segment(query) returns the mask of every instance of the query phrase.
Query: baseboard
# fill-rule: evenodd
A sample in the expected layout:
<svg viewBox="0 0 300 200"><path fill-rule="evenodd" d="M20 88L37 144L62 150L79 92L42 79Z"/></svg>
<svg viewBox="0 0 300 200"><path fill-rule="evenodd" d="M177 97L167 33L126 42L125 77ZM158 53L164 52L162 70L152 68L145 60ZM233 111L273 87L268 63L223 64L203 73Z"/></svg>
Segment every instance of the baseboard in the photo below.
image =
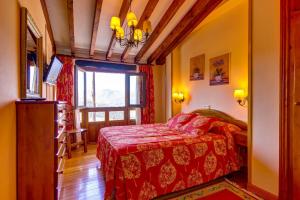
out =
<svg viewBox="0 0 300 200"><path fill-rule="evenodd" d="M248 183L247 186L247 190L259 196L260 197L264 198L262 199L271 200L278 200L278 196L275 195L260 188L252 184Z"/></svg>

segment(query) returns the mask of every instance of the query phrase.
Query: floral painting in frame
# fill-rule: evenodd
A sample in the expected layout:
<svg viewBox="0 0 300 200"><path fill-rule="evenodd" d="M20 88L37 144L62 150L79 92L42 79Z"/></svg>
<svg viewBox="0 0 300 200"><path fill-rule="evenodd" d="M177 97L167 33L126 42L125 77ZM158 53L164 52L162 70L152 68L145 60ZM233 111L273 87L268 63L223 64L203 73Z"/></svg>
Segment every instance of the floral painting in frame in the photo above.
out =
<svg viewBox="0 0 300 200"><path fill-rule="evenodd" d="M215 57L210 59L210 85L220 85L229 84L229 76L230 54L228 53L223 55Z"/></svg>
<svg viewBox="0 0 300 200"><path fill-rule="evenodd" d="M201 55L190 58L190 79L191 81L196 80L204 80L205 64L205 54L201 54Z"/></svg>

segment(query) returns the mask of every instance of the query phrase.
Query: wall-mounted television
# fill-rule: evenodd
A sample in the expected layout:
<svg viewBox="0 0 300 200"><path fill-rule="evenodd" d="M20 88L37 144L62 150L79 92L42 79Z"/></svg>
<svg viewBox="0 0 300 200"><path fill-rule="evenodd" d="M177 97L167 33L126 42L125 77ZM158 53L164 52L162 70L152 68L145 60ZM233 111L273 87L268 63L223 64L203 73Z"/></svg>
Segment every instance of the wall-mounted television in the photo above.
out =
<svg viewBox="0 0 300 200"><path fill-rule="evenodd" d="M60 73L63 66L63 64L59 59L58 57L54 56L53 56L50 64L45 71L44 80L46 83L55 85L57 81L57 79Z"/></svg>

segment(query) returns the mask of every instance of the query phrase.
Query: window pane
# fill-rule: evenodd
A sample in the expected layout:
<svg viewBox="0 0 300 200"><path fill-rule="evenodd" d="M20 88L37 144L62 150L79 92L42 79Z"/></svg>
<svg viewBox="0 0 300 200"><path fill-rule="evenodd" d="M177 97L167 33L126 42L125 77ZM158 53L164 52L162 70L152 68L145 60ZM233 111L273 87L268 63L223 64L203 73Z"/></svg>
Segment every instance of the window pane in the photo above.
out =
<svg viewBox="0 0 300 200"><path fill-rule="evenodd" d="M84 72L79 70L78 71L78 81L77 79L78 85L78 92L77 90L78 98L78 106L84 106Z"/></svg>
<svg viewBox="0 0 300 200"><path fill-rule="evenodd" d="M143 90L143 76L139 75L130 75L130 101L129 99L130 105L140 105L142 104L141 95L142 97L141 93Z"/></svg>
<svg viewBox="0 0 300 200"><path fill-rule="evenodd" d="M93 84L93 72L86 72L86 106L89 107L94 107L94 100L93 95L94 97Z"/></svg>
<svg viewBox="0 0 300 200"><path fill-rule="evenodd" d="M136 114L136 110L130 110L130 120L136 120L136 116L137 118Z"/></svg>
<svg viewBox="0 0 300 200"><path fill-rule="evenodd" d="M124 111L112 111L110 112L109 113L109 120L111 121L120 120L124 120Z"/></svg>
<svg viewBox="0 0 300 200"><path fill-rule="evenodd" d="M79 122L82 123L82 112L79 112Z"/></svg>
<svg viewBox="0 0 300 200"><path fill-rule="evenodd" d="M140 104L139 85L140 87L139 82L139 76L130 76L130 103L131 105L135 105Z"/></svg>
<svg viewBox="0 0 300 200"><path fill-rule="evenodd" d="M95 83L96 103L96 107L124 107L125 105L125 74L111 73L95 73Z"/></svg>
<svg viewBox="0 0 300 200"><path fill-rule="evenodd" d="M96 121L99 122L104 122L105 120L105 112L96 112L96 116L94 117L96 117Z"/></svg>
<svg viewBox="0 0 300 200"><path fill-rule="evenodd" d="M89 117L88 121L91 122L104 122L105 120L105 112L89 112L88 115Z"/></svg>

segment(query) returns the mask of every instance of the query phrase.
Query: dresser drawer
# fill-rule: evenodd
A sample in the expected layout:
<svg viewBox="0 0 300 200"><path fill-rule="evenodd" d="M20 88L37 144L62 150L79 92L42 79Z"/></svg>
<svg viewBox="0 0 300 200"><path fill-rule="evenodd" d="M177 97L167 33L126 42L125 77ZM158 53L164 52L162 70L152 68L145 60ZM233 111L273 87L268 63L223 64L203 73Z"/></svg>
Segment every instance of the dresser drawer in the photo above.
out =
<svg viewBox="0 0 300 200"><path fill-rule="evenodd" d="M64 109L62 112L58 112L57 115L57 117L58 121L62 120L66 118L66 112Z"/></svg>
<svg viewBox="0 0 300 200"><path fill-rule="evenodd" d="M60 144L57 146L59 146L57 151L56 156L59 158L63 158L66 154L66 149L65 144Z"/></svg>
<svg viewBox="0 0 300 200"><path fill-rule="evenodd" d="M67 111L66 110L66 104L57 104L57 112L60 113Z"/></svg>
<svg viewBox="0 0 300 200"><path fill-rule="evenodd" d="M65 127L66 125L66 118L62 118L57 120L58 128L59 129L61 129Z"/></svg>
<svg viewBox="0 0 300 200"><path fill-rule="evenodd" d="M58 166L56 172L59 174L63 174L65 162L65 159L63 158L58 158Z"/></svg>
<svg viewBox="0 0 300 200"><path fill-rule="evenodd" d="M64 156L66 151L66 137L65 137L61 140L56 141L58 142L57 147L58 147L57 150L57 156Z"/></svg>

